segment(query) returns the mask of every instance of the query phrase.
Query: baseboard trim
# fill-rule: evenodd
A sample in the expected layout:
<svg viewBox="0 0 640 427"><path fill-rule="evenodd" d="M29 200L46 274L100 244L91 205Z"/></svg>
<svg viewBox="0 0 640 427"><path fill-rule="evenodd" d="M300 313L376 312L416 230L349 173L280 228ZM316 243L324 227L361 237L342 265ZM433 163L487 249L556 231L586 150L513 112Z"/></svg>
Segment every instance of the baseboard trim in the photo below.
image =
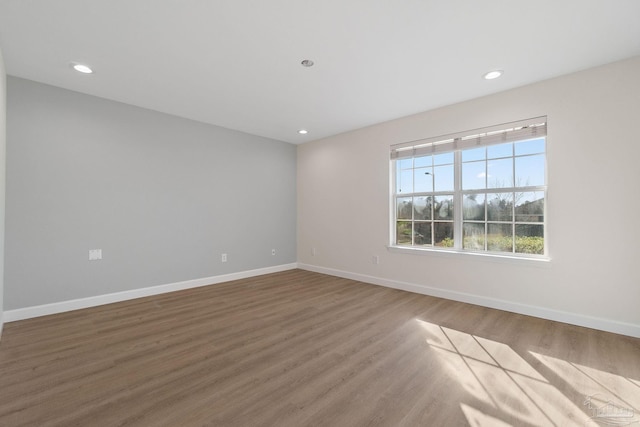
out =
<svg viewBox="0 0 640 427"><path fill-rule="evenodd" d="M305 270L359 281L371 284L463 302L580 326L640 338L640 325L556 310L498 299L437 288L406 282L388 279L324 267L300 263L292 263L282 265L251 270L149 287L79 299L4 311L1 323L5 323L92 307L149 296L247 278L299 268Z"/></svg>
<svg viewBox="0 0 640 427"><path fill-rule="evenodd" d="M471 294L458 292L405 282L387 279L329 268L306 264L298 263L298 268L306 270L359 281L367 283L416 293L503 310L507 311L589 328L640 338L640 325L557 310Z"/></svg>
<svg viewBox="0 0 640 427"><path fill-rule="evenodd" d="M191 280L143 288L60 302L5 311L3 322L10 322L87 308L118 302L176 291L205 286L267 274L291 270L297 268L297 263L293 263L275 266Z"/></svg>

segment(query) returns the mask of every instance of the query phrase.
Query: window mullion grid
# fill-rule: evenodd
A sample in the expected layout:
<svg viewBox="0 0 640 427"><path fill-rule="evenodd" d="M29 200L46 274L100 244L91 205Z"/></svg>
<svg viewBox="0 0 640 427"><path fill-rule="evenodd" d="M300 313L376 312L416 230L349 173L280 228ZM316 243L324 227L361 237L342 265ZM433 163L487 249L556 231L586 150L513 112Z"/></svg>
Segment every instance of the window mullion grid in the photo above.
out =
<svg viewBox="0 0 640 427"><path fill-rule="evenodd" d="M392 175L390 184L391 186L390 191L392 195L391 199L392 201L389 213L393 224L390 231L390 241L393 245L397 245L397 225L398 221L397 214L397 192L396 192L398 184L397 182L398 178L397 176L398 172L398 162L394 160L390 162Z"/></svg>
<svg viewBox="0 0 640 427"><path fill-rule="evenodd" d="M484 179L485 201L485 215L484 246L484 250L487 251L489 250L488 243L489 237L488 233L489 229L488 206L488 179L489 175L488 170L488 166L487 151L485 146L484 154L485 152L484 159L484 163L485 167L484 169L485 175Z"/></svg>
<svg viewBox="0 0 640 427"><path fill-rule="evenodd" d="M431 166L430 164L432 174L430 175L431 185L431 195L430 193L431 198L430 221L429 225L430 231L430 241L429 243L431 247L435 247L435 197L436 199L435 190L435 168L433 154L431 157Z"/></svg>
<svg viewBox="0 0 640 427"><path fill-rule="evenodd" d="M412 191L410 195L411 197L411 246L413 247L415 244L415 207L414 209L415 197L415 156L413 156L411 164L411 173Z"/></svg>
<svg viewBox="0 0 640 427"><path fill-rule="evenodd" d="M484 243L483 248L484 246L484 251L488 251L488 205L487 201L488 197L488 194L485 189L485 201L484 206L485 210L484 219L484 237L483 239Z"/></svg>
<svg viewBox="0 0 640 427"><path fill-rule="evenodd" d="M516 249L516 242L515 244L516 236L516 231L515 227L516 221L516 198L515 189L512 193L511 219L512 242L511 253L515 253ZM515 172L514 174L514 181L515 179ZM515 161L512 162L515 164Z"/></svg>
<svg viewBox="0 0 640 427"><path fill-rule="evenodd" d="M454 224L454 248L460 251L463 247L463 205L462 182L462 150L456 150L454 153L454 216L453 220Z"/></svg>
<svg viewBox="0 0 640 427"><path fill-rule="evenodd" d="M544 151L545 179L543 185L519 186L516 181L516 158L537 156L538 152L516 155L514 142L511 152L511 156L500 156L497 160L511 158L512 180L511 186L499 188L489 188L488 151L485 145L484 166L484 188L469 190L463 190L462 185L463 169L462 155L463 151L472 147L461 148L452 150L454 157L453 222L453 232L454 242L453 249L464 250L464 200L466 195L473 194L482 194L484 199L484 221L469 220L470 223L484 224L484 251L489 251L489 224L509 224L511 231L511 253L516 253L516 231L520 224L524 225L541 226L544 233L544 247L542 251L546 256L548 243L546 224L548 202L547 198L546 161L546 146ZM431 213L429 221L419 221L430 224L431 232L431 246L435 246L436 232L435 197L442 195L452 194L445 191L435 192L435 177L431 173L432 187L432 192L415 192L416 170L416 157L412 157L411 180L414 185L411 194L395 194L398 187L397 179L402 179L399 175L397 160L393 162L393 167L392 193L394 197L392 217L396 220L391 234L395 244L398 239L397 225L398 221L406 221L398 219L398 197L412 197L411 204L412 208L410 217L411 229L410 245L415 246L417 241L416 234L417 218L414 206L416 197L431 197L432 201L430 205ZM532 222L528 221L518 222L517 214L517 195L526 192L542 193L544 202L542 222ZM505 193L511 195L511 220L507 222L495 217L493 222L488 219L490 194ZM431 156L431 170L435 171L434 160ZM470 158L469 162L476 160Z"/></svg>
<svg viewBox="0 0 640 427"><path fill-rule="evenodd" d="M517 187L516 176L516 172L515 165L516 161L515 144L511 144L512 158L511 156L512 172L512 185L514 188L512 195L512 208L511 206L512 214L512 222L511 226L512 230L512 242L511 253L516 253L516 229L515 225L516 221L516 201L515 188Z"/></svg>
<svg viewBox="0 0 640 427"><path fill-rule="evenodd" d="M416 225L415 218L415 197L416 199L415 193L412 194L411 203L411 246L415 246ZM415 175L415 170L414 168L414 174L412 175Z"/></svg>

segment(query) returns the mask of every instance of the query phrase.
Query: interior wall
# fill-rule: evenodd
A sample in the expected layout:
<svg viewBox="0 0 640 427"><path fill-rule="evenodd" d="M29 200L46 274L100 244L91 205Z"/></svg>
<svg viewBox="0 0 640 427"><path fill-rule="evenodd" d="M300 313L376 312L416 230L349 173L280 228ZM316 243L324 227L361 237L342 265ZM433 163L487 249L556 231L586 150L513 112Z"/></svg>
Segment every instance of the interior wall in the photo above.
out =
<svg viewBox="0 0 640 427"><path fill-rule="evenodd" d="M640 237L637 215L640 209L636 186L640 181L640 144L637 127L640 110L640 56L631 59L388 122L298 146L298 262L303 267L421 292L640 336L640 274L637 267ZM548 189L547 235L550 259L548 263L505 260L480 256L428 252L417 255L389 251L390 196L389 147L394 144L544 115L548 116ZM372 263L373 254L379 256L379 265Z"/></svg>
<svg viewBox="0 0 640 427"><path fill-rule="evenodd" d="M5 311L106 294L293 263L296 259L296 186L296 149L293 145L168 115L9 76L8 80L7 209ZM101 261L88 261L90 249L102 249ZM221 253L228 254L228 262L221 263Z"/></svg>
<svg viewBox="0 0 640 427"><path fill-rule="evenodd" d="M4 320L3 300L4 292L4 257L5 223L5 203L6 163L6 74L2 52L0 49L0 335L1 337Z"/></svg>

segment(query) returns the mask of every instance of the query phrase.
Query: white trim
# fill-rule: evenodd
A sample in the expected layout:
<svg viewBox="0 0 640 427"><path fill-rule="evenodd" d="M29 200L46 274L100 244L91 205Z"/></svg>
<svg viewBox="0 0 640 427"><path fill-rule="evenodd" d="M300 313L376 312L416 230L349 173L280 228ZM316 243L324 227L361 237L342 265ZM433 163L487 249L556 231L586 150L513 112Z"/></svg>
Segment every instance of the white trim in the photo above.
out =
<svg viewBox="0 0 640 427"><path fill-rule="evenodd" d="M301 269L350 279L372 284L416 293L458 301L511 312L574 325L640 338L640 325L613 320L557 310L471 294L447 290L423 285L387 279L329 268L300 263L297 268Z"/></svg>
<svg viewBox="0 0 640 427"><path fill-rule="evenodd" d="M297 263L293 263L215 276L131 290L59 302L5 311L4 316L4 322L10 322L75 310L87 308L144 297L162 294L170 292L210 285L262 275L290 270L297 268Z"/></svg>
<svg viewBox="0 0 640 427"><path fill-rule="evenodd" d="M519 263L523 265L541 267L551 267L551 257L537 255L527 256L521 256L517 254L486 252L450 249L444 249L436 247L429 247L399 246L389 245L386 249L390 252L402 253L420 256L439 256L444 258L467 257L467 259L485 262L510 263Z"/></svg>

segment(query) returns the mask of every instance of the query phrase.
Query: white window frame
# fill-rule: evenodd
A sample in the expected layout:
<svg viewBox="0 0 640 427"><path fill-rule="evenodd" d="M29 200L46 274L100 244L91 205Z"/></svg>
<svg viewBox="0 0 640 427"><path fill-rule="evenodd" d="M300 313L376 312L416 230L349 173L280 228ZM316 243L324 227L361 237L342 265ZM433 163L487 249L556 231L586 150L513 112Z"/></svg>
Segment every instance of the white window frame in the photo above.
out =
<svg viewBox="0 0 640 427"><path fill-rule="evenodd" d="M488 256L543 260L549 260L547 210L548 203L547 192L547 117L545 116L470 131L392 145L390 152L390 186L390 249L402 252L420 253L439 252L475 254ZM397 177L396 160L404 158L413 158L434 154L441 154L454 152L454 190L447 193L454 194L453 236L455 245L450 248L425 245L414 245L415 233L412 233L412 245L397 245L397 211L396 198L419 195L423 193L396 194L396 181ZM510 193L514 194L520 192L542 192L544 199L543 221L534 223L543 227L544 243L543 254L516 253L513 246L511 252L488 251L486 239L482 250L463 248L463 203L464 195L473 194ZM462 190L462 154L464 150L510 142L522 141L541 137L545 137L544 162L544 185L498 188L487 188L475 190ZM515 226L524 222L518 222L514 216L511 221L512 233L515 239ZM423 194L433 196L439 192L434 190ZM482 223L487 224L491 223L485 213L485 217ZM416 222L412 214L412 231ZM511 158L519 157L513 152ZM437 221L432 217L431 222Z"/></svg>

